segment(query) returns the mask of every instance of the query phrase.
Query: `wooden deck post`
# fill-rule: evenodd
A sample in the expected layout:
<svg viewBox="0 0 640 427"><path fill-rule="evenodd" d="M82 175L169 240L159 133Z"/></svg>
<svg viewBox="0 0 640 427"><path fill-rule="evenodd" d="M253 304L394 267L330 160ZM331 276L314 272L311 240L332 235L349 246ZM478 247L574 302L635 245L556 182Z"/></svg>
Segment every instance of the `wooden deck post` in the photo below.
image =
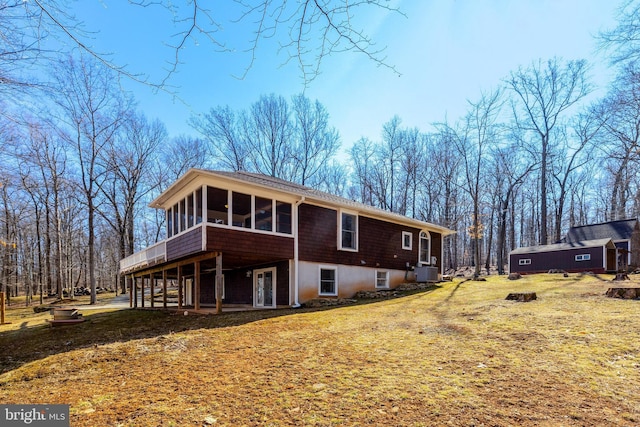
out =
<svg viewBox="0 0 640 427"><path fill-rule="evenodd" d="M182 284L183 280L182 275L182 267L178 265L177 269L178 271L177 275L178 287L178 310L182 309L183 297L183 293Z"/></svg>
<svg viewBox="0 0 640 427"><path fill-rule="evenodd" d="M194 298L194 306L195 310L199 310L200 308L200 261L196 261L194 264L194 279L195 283Z"/></svg>
<svg viewBox="0 0 640 427"><path fill-rule="evenodd" d="M223 278L222 273L222 253L218 253L216 257L216 263L215 286L216 308L216 314L221 314L222 310L222 283Z"/></svg>
<svg viewBox="0 0 640 427"><path fill-rule="evenodd" d="M135 277L134 275L132 284L133 294L133 308L137 308L138 306L138 300L137 277Z"/></svg>
<svg viewBox="0 0 640 427"><path fill-rule="evenodd" d="M145 277L143 276L140 277L141 281L141 307L144 308L145 306Z"/></svg>
<svg viewBox="0 0 640 427"><path fill-rule="evenodd" d="M155 307L154 301L155 295L154 293L155 291L156 280L152 272L149 276L150 290L150 307L153 308Z"/></svg>
<svg viewBox="0 0 640 427"><path fill-rule="evenodd" d="M162 271L163 289L163 308L167 309L167 275L166 270L163 269Z"/></svg>

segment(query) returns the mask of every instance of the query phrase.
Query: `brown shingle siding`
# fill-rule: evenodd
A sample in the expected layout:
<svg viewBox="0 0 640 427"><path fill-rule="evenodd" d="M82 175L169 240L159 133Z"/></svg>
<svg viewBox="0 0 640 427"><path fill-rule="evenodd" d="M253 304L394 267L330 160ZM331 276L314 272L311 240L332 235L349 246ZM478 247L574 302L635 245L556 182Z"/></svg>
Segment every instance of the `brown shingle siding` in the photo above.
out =
<svg viewBox="0 0 640 427"><path fill-rule="evenodd" d="M184 256L196 253L202 251L202 241L201 228L198 227L194 229L167 241L166 246L166 253L168 261L174 260Z"/></svg>

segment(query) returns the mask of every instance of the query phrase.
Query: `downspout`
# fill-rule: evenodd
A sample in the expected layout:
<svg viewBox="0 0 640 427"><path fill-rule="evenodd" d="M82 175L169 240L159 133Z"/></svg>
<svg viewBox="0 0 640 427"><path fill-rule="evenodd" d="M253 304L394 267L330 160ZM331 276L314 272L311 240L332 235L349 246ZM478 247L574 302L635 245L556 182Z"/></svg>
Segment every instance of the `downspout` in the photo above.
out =
<svg viewBox="0 0 640 427"><path fill-rule="evenodd" d="M305 196L302 196L302 198L294 203L294 213L293 217L294 227L294 304L291 306L294 308L300 308L299 297L299 214L298 209L301 204L305 201Z"/></svg>

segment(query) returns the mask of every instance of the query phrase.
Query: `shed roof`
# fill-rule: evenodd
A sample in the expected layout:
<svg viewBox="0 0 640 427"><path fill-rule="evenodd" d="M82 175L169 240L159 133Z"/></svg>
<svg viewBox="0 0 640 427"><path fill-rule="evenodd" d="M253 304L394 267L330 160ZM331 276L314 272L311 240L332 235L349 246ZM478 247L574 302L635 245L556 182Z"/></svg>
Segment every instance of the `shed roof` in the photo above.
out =
<svg viewBox="0 0 640 427"><path fill-rule="evenodd" d="M615 245L613 243L611 238L603 238L605 239L586 240L575 242L568 242L537 246L524 247L518 248L510 252L510 254L520 254L539 253L546 252L563 251L584 248L604 247L605 246L610 249L615 249Z"/></svg>
<svg viewBox="0 0 640 427"><path fill-rule="evenodd" d="M221 178L269 189L304 198L308 201L357 210L361 212L380 217L392 222L408 223L419 228L427 228L445 235L455 234L453 230L431 223L411 218L358 202L298 184L281 179L261 174L241 171L216 171L192 168L168 188L148 206L162 209L169 198L184 187L186 183L198 177Z"/></svg>
<svg viewBox="0 0 640 427"><path fill-rule="evenodd" d="M615 241L620 240L625 240L630 239L637 225L638 219L626 219L588 225L576 226L570 228L562 242L577 242L587 240L610 238Z"/></svg>

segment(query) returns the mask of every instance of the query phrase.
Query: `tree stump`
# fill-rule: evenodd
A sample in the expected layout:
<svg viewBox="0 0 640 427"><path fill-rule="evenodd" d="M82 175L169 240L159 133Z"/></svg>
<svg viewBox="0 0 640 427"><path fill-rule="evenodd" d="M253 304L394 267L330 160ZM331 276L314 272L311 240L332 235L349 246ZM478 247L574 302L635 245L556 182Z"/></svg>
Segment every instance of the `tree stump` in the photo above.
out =
<svg viewBox="0 0 640 427"><path fill-rule="evenodd" d="M613 281L617 281L630 280L630 279L627 273L617 273Z"/></svg>
<svg viewBox="0 0 640 427"><path fill-rule="evenodd" d="M506 300L511 300L519 302L527 302L532 301L537 299L537 296L535 292L525 292L523 293L510 293L506 298Z"/></svg>
<svg viewBox="0 0 640 427"><path fill-rule="evenodd" d="M508 275L508 280L518 280L522 278L521 274L517 272L513 272Z"/></svg>
<svg viewBox="0 0 640 427"><path fill-rule="evenodd" d="M640 288L609 288L606 293L606 297L625 299L640 299Z"/></svg>

